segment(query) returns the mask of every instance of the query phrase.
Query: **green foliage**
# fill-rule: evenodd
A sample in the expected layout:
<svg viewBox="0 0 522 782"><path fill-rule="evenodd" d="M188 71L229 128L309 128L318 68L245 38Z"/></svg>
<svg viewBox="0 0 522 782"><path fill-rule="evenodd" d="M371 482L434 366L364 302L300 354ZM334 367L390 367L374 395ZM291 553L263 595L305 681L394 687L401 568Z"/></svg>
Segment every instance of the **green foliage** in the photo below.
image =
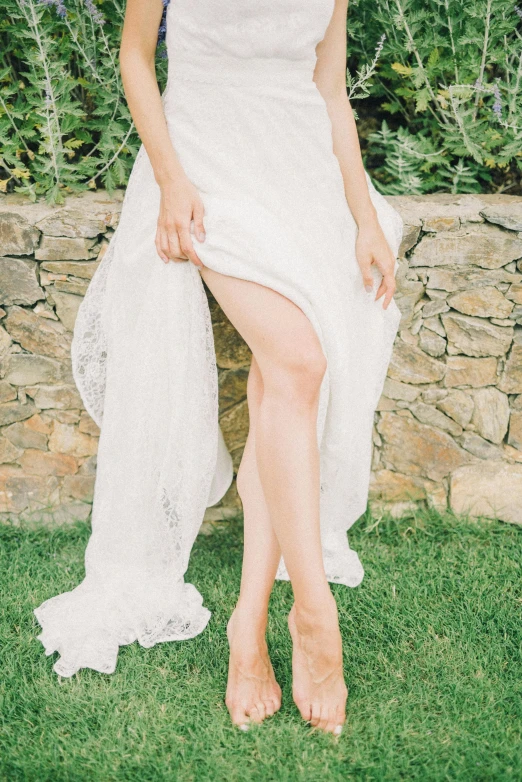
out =
<svg viewBox="0 0 522 782"><path fill-rule="evenodd" d="M370 48L382 35L386 36L377 68L368 90L372 109L382 126L368 137L367 162L381 182L381 190L388 193L511 191L520 189L522 161L522 11L510 0L373 0L352 0L348 21L350 69L373 57Z"/></svg>
<svg viewBox="0 0 522 782"><path fill-rule="evenodd" d="M380 189L385 193L468 192L522 192L522 10L506 0L351 0L348 18L349 46L348 92L372 132L364 135L367 167L380 182ZM3 0L0 21L0 191L24 192L34 199L41 195L59 203L67 192L102 186L110 190L126 183L140 142L125 100L119 69L118 56L125 0ZM161 89L166 82L166 57L157 56L157 74ZM158 55L166 53L161 43Z"/></svg>
<svg viewBox="0 0 522 782"><path fill-rule="evenodd" d="M106 0L95 5L92 0L60 0L3 0L0 29L0 190L27 193L33 200L44 194L50 202L62 202L64 193L102 186L110 191L126 182L139 145L139 139L124 97L118 61L124 6L123 0ZM159 80L165 79L165 61L158 57Z"/></svg>

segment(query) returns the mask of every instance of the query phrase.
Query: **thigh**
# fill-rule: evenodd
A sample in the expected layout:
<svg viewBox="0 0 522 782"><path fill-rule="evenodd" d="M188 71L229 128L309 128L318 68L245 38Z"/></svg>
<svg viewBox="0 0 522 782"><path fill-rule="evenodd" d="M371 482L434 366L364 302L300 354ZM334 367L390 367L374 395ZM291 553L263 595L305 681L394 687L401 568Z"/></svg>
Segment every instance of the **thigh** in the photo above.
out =
<svg viewBox="0 0 522 782"><path fill-rule="evenodd" d="M293 364L299 368L309 366L313 368L324 361L324 355L316 332L308 318L299 307L284 296L270 288L257 283L230 276L223 275L205 267L200 270L203 279L226 315L250 348L258 364L262 375L268 364L291 368Z"/></svg>

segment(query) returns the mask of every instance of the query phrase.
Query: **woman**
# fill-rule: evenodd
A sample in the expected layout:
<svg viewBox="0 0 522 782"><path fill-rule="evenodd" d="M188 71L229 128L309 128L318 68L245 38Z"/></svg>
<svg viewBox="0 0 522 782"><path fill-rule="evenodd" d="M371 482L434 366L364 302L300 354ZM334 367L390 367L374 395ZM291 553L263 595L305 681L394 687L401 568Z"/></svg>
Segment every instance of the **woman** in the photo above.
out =
<svg viewBox="0 0 522 782"><path fill-rule="evenodd" d="M128 0L121 49L121 70L129 107L143 142L127 188L120 223L81 306L75 326L72 354L74 375L87 409L101 427L91 535L86 554L86 579L75 589L46 601L36 612L46 653L61 652L55 671L68 676L85 666L112 673L120 645L137 640L144 646L192 637L203 630L210 615L196 589L182 580L206 506L217 503L229 486L233 469L217 423L216 365L203 280L253 352L248 388L250 430L236 481L244 509L245 541L240 597L228 625L230 657L226 702L234 723L243 729L272 715L280 706L281 691L274 677L265 639L269 595L275 578L291 579L295 601L288 618L293 642L293 696L304 720L338 736L345 720L346 691L337 610L328 581L356 587L364 576L360 562L346 541L346 531L365 510L369 478L373 413L382 388L400 315L393 297L396 256L403 226L399 216L376 191L363 168L356 129L345 86L347 0L172 0L167 10L168 85L160 96L154 70L155 41L162 14L162 0Z"/></svg>

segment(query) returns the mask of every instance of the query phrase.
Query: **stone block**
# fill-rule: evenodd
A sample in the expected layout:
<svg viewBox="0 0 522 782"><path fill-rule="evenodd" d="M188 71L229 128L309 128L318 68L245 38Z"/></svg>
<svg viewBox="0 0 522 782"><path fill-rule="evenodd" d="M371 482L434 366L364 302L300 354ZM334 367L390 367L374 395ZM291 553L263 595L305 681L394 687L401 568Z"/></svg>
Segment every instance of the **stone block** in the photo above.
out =
<svg viewBox="0 0 522 782"><path fill-rule="evenodd" d="M62 275L71 275L75 277L85 279L90 281L99 265L97 261L57 261L55 262L42 262L40 265L41 268L53 274Z"/></svg>
<svg viewBox="0 0 522 782"><path fill-rule="evenodd" d="M18 461L25 473L32 475L49 476L62 476L76 473L78 469L78 462L76 458L69 454L53 453L36 449L27 449L23 454Z"/></svg>
<svg viewBox="0 0 522 782"><path fill-rule="evenodd" d="M15 446L10 440L5 437L0 436L0 463L8 463L16 461L16 459L22 455L23 450Z"/></svg>
<svg viewBox="0 0 522 782"><path fill-rule="evenodd" d="M505 393L514 394L522 393L522 345L518 344L514 344L506 362L502 375L498 384L499 389Z"/></svg>
<svg viewBox="0 0 522 782"><path fill-rule="evenodd" d="M227 447L232 451L236 449L244 446L248 434L249 422L247 401L246 399L228 410L220 417L220 424Z"/></svg>
<svg viewBox="0 0 522 782"><path fill-rule="evenodd" d="M45 299L45 292L39 285L36 274L37 264L33 261L7 257L1 257L0 262L0 301L3 306L14 305L30 305L41 299Z"/></svg>
<svg viewBox="0 0 522 782"><path fill-rule="evenodd" d="M23 423L19 422L11 424L3 429L3 433L8 440L15 446L23 450L29 448L47 450L47 444L48 436L43 432L34 430L28 426L27 421ZM32 419L26 419L29 421Z"/></svg>
<svg viewBox="0 0 522 782"><path fill-rule="evenodd" d="M419 332L419 346L424 352L433 357L441 357L446 352L447 343L445 339L428 328L421 328Z"/></svg>
<svg viewBox="0 0 522 782"><path fill-rule="evenodd" d="M463 427L467 426L470 423L474 407L474 402L472 396L468 393L461 390L455 389L450 391L442 398L436 402L437 407Z"/></svg>
<svg viewBox="0 0 522 782"><path fill-rule="evenodd" d="M35 258L38 260L48 261L71 260L88 260L96 257L98 250L95 239L54 237L47 236L43 236L40 245L35 252Z"/></svg>
<svg viewBox="0 0 522 782"><path fill-rule="evenodd" d="M492 357L476 358L472 358L465 356L448 356L446 362L446 373L444 379L444 383L446 387L464 386L479 387L496 384L498 379L497 373L498 365L497 359Z"/></svg>
<svg viewBox="0 0 522 782"><path fill-rule="evenodd" d="M247 382L249 370L246 368L241 368L234 370L227 370L219 372L219 411L222 413L245 399L247 391Z"/></svg>
<svg viewBox="0 0 522 782"><path fill-rule="evenodd" d="M82 296L76 295L72 293L63 292L56 287L57 284L48 289L50 292L55 305L57 314L60 320L68 331L73 332L74 326L79 308L82 301Z"/></svg>
<svg viewBox="0 0 522 782"><path fill-rule="evenodd" d="M79 431L84 433L98 438L100 434L100 430L98 426L91 417L86 411L82 411L78 427Z"/></svg>
<svg viewBox="0 0 522 782"><path fill-rule="evenodd" d="M406 383L418 384L436 382L443 378L446 370L444 363L426 355L426 353L416 346L407 344L401 340L395 343L388 371L388 376L395 380Z"/></svg>
<svg viewBox="0 0 522 782"><path fill-rule="evenodd" d="M6 363L6 368L4 380L14 385L20 386L31 385L39 383L54 383L59 382L62 376L62 365L56 360L51 358L30 353L19 353L10 355Z"/></svg>
<svg viewBox="0 0 522 782"><path fill-rule="evenodd" d="M454 420L446 415L434 406L421 401L417 401L409 405L409 408L415 417L423 423L431 425L448 432L454 436L459 436L462 432L462 427Z"/></svg>
<svg viewBox="0 0 522 782"><path fill-rule="evenodd" d="M448 351L449 355L462 354L475 357L503 356L508 350L513 340L514 333L512 329L493 325L486 319L469 316L454 312L448 312L440 315L448 338Z"/></svg>
<svg viewBox="0 0 522 782"><path fill-rule="evenodd" d="M89 456L94 455L97 451L98 443L98 439L82 432L74 425L66 424L55 421L52 433L49 438L48 446L50 451L60 453L71 454L76 457Z"/></svg>
<svg viewBox="0 0 522 782"><path fill-rule="evenodd" d="M2 212L0 215L0 256L19 255L31 255L37 246L40 237L40 233L35 227L30 224L26 218L15 212Z"/></svg>
<svg viewBox="0 0 522 782"><path fill-rule="evenodd" d="M33 398L35 403L38 408L43 409L52 408L60 410L67 410L83 408L83 404L79 393L75 385L40 385L25 388L26 393ZM77 420L79 416L75 416L73 420Z"/></svg>
<svg viewBox="0 0 522 782"><path fill-rule="evenodd" d="M23 420L33 415L36 410L35 406L31 400L23 404L19 401L11 401L0 404L0 426L6 426L15 422Z"/></svg>
<svg viewBox="0 0 522 782"><path fill-rule="evenodd" d="M449 296L447 300L449 305L454 309L464 314L486 318L490 317L501 318L503 319L509 316L513 308L513 303L507 300L505 296L496 288L491 286L485 286L483 287L461 291Z"/></svg>
<svg viewBox="0 0 522 782"><path fill-rule="evenodd" d="M480 225L466 226L457 231L447 231L424 235L413 251L410 261L411 267L428 266L474 265L486 269L496 269L522 257L522 239L515 234L490 225Z"/></svg>
<svg viewBox="0 0 522 782"><path fill-rule="evenodd" d="M57 492L58 482L56 476L41 476L17 474L8 475L0 475L0 512L8 514L20 514L27 511L37 511L53 504Z"/></svg>
<svg viewBox="0 0 522 782"><path fill-rule="evenodd" d="M471 461L471 455L457 445L449 434L429 425L423 424L411 417L401 416L395 413L382 413L377 428L383 439L382 459L385 466L402 473L424 476L434 481L439 481L458 467Z"/></svg>
<svg viewBox="0 0 522 782"><path fill-rule="evenodd" d="M384 382L383 395L393 400L401 400L411 402L415 400L420 395L420 390L414 386L393 379L389 377L386 377Z"/></svg>
<svg viewBox="0 0 522 782"><path fill-rule="evenodd" d="M107 226L105 214L94 214L88 211L71 208L64 208L51 213L39 221L36 226L45 236L76 238L94 238L105 232Z"/></svg>
<svg viewBox="0 0 522 782"><path fill-rule="evenodd" d="M92 502L94 493L95 479L95 475L65 475L60 493L66 497L70 497L85 502Z"/></svg>
<svg viewBox="0 0 522 782"><path fill-rule="evenodd" d="M9 310L4 324L10 336L19 343L26 351L59 359L70 360L70 350L71 336L67 332L62 324L39 316L31 311L14 305Z"/></svg>
<svg viewBox="0 0 522 782"><path fill-rule="evenodd" d="M475 464L465 465L452 472L450 484L450 505L453 511L458 514L466 514L475 518L486 517L522 525L522 465L499 462L479 462Z"/></svg>
<svg viewBox="0 0 522 782"><path fill-rule="evenodd" d="M474 389L469 392L473 397L474 403L474 408L471 421L474 425L478 434L493 443L500 444L504 438L508 428L510 410L508 396L492 386L482 388Z"/></svg>
<svg viewBox="0 0 522 782"><path fill-rule="evenodd" d="M0 383L0 403L11 401L17 399L17 395L18 393L16 388L8 382L3 379Z"/></svg>
<svg viewBox="0 0 522 782"><path fill-rule="evenodd" d="M500 204L490 205L482 209L480 213L484 217L486 221L495 224L512 231L522 231L522 201L507 204Z"/></svg>
<svg viewBox="0 0 522 782"><path fill-rule="evenodd" d="M522 275L509 273L505 269L487 270L470 267L463 267L459 269L438 267L426 269L427 285L427 292L429 296L431 291L454 292L461 290L473 289L486 286L493 287L503 284L519 283Z"/></svg>
<svg viewBox="0 0 522 782"><path fill-rule="evenodd" d="M518 410L512 410L510 415L508 441L508 444L522 451L522 411Z"/></svg>

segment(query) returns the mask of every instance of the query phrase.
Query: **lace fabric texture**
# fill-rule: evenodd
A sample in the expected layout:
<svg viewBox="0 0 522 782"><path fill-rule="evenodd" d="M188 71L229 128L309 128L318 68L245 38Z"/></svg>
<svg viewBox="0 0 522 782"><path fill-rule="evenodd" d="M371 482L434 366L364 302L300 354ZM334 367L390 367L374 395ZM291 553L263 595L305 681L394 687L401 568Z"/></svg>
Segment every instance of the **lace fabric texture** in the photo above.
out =
<svg viewBox="0 0 522 782"><path fill-rule="evenodd" d="M196 246L203 263L219 272L257 282L280 292L302 309L318 333L328 366L321 390L317 427L321 458L321 533L328 580L355 587L363 577L363 567L347 540L347 530L365 510L369 486L373 413L381 392L401 314L393 300L386 311L364 288L355 255L356 225L346 203L341 172L332 148L331 126L325 103L312 80L316 45L323 37L333 10L333 0L258 0L240 11L232 0L176 0L167 10L168 83L162 99L169 132L186 173L198 189L205 205L206 241ZM87 411L101 427L92 518L92 534L85 554L85 579L72 590L48 599L35 609L46 654L60 653L53 670L66 677L86 666L108 674L115 670L119 646L137 641L146 648L162 641L190 639L204 629L211 615L195 586L184 582L190 554L206 508L220 500L232 480L232 463L218 425L217 375L210 315L199 271L190 263L163 263L154 249L160 194L146 150L141 146L126 190L120 223L82 301L75 325L71 354L74 377ZM371 198L392 251L397 254L402 234L402 219L376 190L367 174ZM282 560L276 577L289 578Z"/></svg>

